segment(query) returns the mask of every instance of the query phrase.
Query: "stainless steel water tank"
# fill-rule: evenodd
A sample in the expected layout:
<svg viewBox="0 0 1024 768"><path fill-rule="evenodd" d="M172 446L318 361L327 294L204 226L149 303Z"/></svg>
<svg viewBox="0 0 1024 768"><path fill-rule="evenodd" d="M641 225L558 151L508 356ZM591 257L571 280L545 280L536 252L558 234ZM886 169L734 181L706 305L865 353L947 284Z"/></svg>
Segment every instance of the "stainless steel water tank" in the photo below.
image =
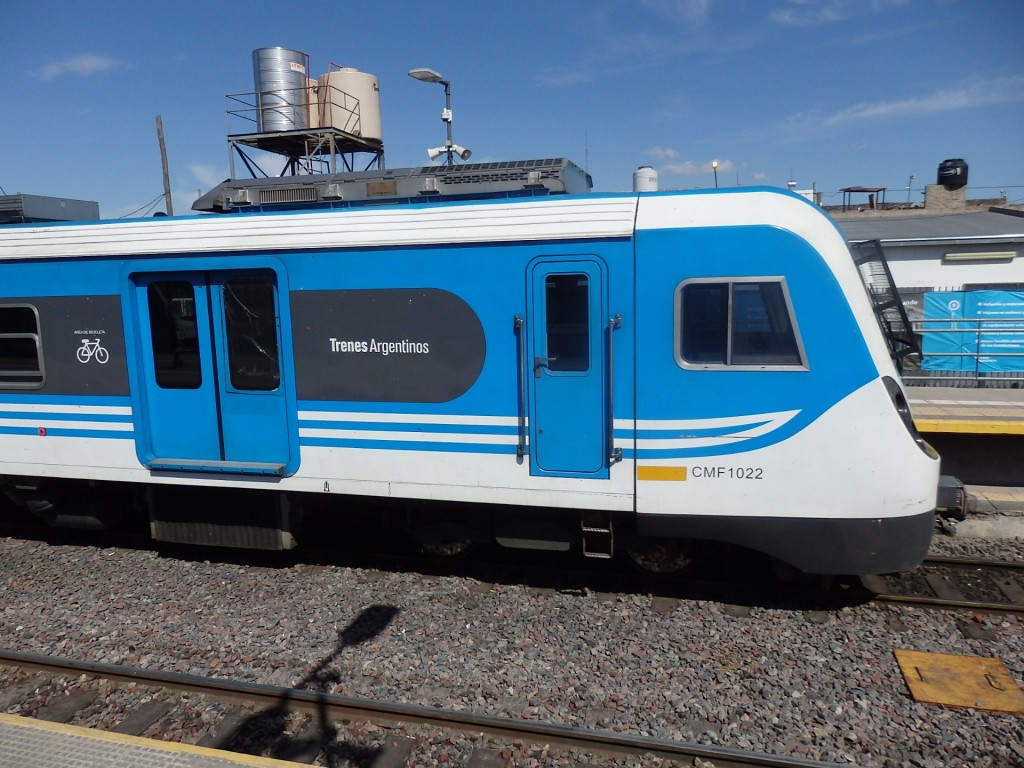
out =
<svg viewBox="0 0 1024 768"><path fill-rule="evenodd" d="M256 49L252 52L257 112L257 128L259 133L300 130L309 128L309 112L307 82L307 68L308 56L302 52L280 47Z"/></svg>

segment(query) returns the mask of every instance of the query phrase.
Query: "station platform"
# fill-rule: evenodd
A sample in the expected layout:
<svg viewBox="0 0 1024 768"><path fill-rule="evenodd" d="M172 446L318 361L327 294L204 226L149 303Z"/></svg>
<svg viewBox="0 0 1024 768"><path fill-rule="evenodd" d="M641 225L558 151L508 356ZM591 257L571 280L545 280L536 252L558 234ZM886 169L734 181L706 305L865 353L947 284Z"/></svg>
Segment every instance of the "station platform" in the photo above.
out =
<svg viewBox="0 0 1024 768"><path fill-rule="evenodd" d="M296 763L171 742L165 742L38 720L31 718L0 714L0 768L126 768L236 768L240 766L264 768L295 768Z"/></svg>
<svg viewBox="0 0 1024 768"><path fill-rule="evenodd" d="M941 387L907 387L908 401L918 430L923 433L952 433L986 435L1024 435L1024 389L996 388L981 389Z"/></svg>

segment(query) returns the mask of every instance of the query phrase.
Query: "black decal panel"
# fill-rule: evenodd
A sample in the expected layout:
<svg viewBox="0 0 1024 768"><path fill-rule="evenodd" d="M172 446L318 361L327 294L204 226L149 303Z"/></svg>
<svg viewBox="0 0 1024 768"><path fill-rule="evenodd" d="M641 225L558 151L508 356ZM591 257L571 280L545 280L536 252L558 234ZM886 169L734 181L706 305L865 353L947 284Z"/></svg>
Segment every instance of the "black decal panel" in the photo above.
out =
<svg viewBox="0 0 1024 768"><path fill-rule="evenodd" d="M459 297L442 289L372 289L292 292L291 303L298 399L311 400L407 402L447 402L465 393L478 380L487 350L483 329L475 312Z"/></svg>
<svg viewBox="0 0 1024 768"><path fill-rule="evenodd" d="M35 307L39 321L39 339L45 373L43 388L37 389L5 389L0 386L0 391L68 395L127 396L129 392L124 333L120 300L119 296L69 296L63 297L5 298L0 301L0 305L28 305Z"/></svg>

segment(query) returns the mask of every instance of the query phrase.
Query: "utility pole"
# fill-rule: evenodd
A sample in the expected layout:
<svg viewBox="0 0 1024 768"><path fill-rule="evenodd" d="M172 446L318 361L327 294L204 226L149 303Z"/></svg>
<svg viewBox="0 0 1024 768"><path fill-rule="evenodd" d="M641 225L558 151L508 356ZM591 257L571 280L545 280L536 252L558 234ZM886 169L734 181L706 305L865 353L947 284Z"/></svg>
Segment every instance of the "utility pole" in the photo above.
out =
<svg viewBox="0 0 1024 768"><path fill-rule="evenodd" d="M169 216L173 216L173 206L171 196L168 171L168 164L165 145L162 121L162 117L159 114L156 118L157 133L161 157L164 192L164 196L166 205L166 211Z"/></svg>

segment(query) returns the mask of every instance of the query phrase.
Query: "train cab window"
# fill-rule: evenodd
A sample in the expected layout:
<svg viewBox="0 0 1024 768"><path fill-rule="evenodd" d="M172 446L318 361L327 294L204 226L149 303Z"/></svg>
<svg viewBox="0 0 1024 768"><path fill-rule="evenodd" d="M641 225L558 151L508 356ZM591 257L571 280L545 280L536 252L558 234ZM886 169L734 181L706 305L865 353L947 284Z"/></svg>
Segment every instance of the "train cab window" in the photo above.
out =
<svg viewBox="0 0 1024 768"><path fill-rule="evenodd" d="M231 384L237 389L248 391L274 391L280 385L280 372L278 350L278 328L275 295L275 285L271 276L250 275L226 280L223 287L224 308Z"/></svg>
<svg viewBox="0 0 1024 768"><path fill-rule="evenodd" d="M197 330L194 286L188 281L159 281L148 284L147 293L156 384L165 389L197 389L203 384Z"/></svg>
<svg viewBox="0 0 1024 768"><path fill-rule="evenodd" d="M590 369L589 296L589 277L585 274L553 274L546 277L546 334L547 368L553 372L584 372Z"/></svg>
<svg viewBox="0 0 1024 768"><path fill-rule="evenodd" d="M781 279L758 279L754 280L698 280L685 282L678 287L676 300L677 360L683 367L712 368L722 367L755 368L802 368L804 364L801 346L785 284Z"/></svg>
<svg viewBox="0 0 1024 768"><path fill-rule="evenodd" d="M0 306L0 387L9 388L39 388L43 386L44 378L38 319L35 308L27 305L16 305L12 306Z"/></svg>

